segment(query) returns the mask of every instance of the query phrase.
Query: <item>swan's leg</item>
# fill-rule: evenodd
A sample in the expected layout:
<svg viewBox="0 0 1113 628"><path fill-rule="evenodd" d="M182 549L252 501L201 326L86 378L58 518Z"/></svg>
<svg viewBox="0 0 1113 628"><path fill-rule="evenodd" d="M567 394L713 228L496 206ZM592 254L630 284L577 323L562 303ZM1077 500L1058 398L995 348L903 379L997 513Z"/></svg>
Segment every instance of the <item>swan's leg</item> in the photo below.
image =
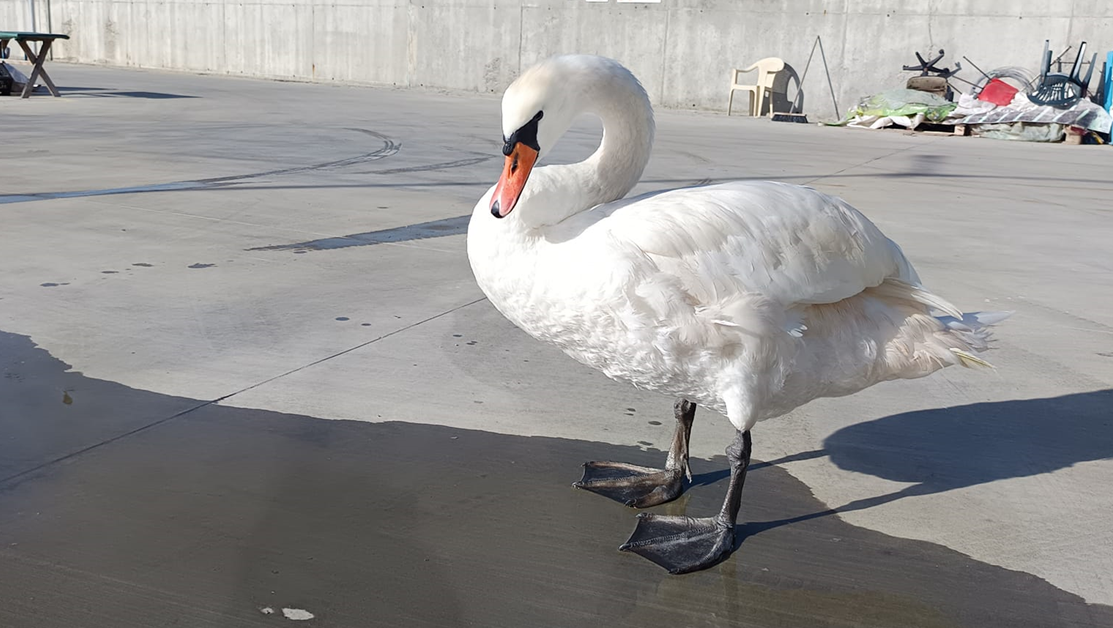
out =
<svg viewBox="0 0 1113 628"><path fill-rule="evenodd" d="M688 463L690 434L697 404L681 398L674 406L677 425L664 470L614 462L585 462L583 478L572 486L599 494L636 508L650 507L673 500L683 492L685 478L691 480L691 472Z"/></svg>
<svg viewBox="0 0 1113 628"><path fill-rule="evenodd" d="M636 527L629 540L619 549L636 553L676 574L697 571L714 565L728 557L734 548L734 530L741 501L741 495L751 455L751 437L748 430L739 433L737 439L727 450L731 468L731 477L725 501L719 514L713 517L693 518L678 516L663 516L641 513Z"/></svg>

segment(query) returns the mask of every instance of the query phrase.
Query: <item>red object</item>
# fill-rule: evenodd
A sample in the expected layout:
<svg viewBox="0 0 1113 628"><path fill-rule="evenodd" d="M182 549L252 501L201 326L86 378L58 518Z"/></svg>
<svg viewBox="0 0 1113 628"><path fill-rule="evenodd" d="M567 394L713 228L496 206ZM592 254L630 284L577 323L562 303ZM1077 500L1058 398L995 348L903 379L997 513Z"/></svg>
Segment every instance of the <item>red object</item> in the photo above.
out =
<svg viewBox="0 0 1113 628"><path fill-rule="evenodd" d="M979 100L986 101L998 106L1006 106L1010 104L1019 90L1011 85L1005 82L1000 79L994 78L987 83L977 97Z"/></svg>

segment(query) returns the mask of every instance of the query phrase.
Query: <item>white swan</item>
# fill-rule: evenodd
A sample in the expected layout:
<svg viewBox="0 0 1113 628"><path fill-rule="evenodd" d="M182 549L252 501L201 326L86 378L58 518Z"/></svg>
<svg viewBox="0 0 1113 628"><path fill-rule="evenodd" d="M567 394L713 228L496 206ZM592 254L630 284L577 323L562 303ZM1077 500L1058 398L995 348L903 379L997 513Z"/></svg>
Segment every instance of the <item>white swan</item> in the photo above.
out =
<svg viewBox="0 0 1113 628"><path fill-rule="evenodd" d="M739 434L727 451L732 473L727 498L719 515L702 519L642 515L630 540L621 549L632 550L676 573L705 568L725 558L733 549L735 524L751 448L750 431L757 421L781 415L817 397L848 395L885 380L922 377L949 365L990 366L972 353L986 349L987 327L1006 315L966 315L925 289L899 247L849 204L809 188L770 182L740 182L665 191L618 201L635 186L649 158L655 125L648 97L636 78L616 61L594 56L554 56L525 71L507 90L502 101L505 167L499 182L478 201L468 227L468 254L477 283L500 313L535 338L556 344L573 358L619 380L676 397L677 430L664 471L604 462L588 463L579 486L641 508L678 497L688 471L688 437L697 403L725 413ZM602 143L592 157L573 165L534 166L582 112L599 116L604 128Z"/></svg>

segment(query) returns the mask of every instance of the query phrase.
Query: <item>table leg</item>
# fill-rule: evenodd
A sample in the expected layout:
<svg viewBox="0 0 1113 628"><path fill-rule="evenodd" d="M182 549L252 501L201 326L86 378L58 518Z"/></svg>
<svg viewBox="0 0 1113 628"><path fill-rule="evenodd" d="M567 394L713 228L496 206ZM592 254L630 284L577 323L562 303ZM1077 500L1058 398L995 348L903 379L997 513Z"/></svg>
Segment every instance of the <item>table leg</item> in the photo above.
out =
<svg viewBox="0 0 1113 628"><path fill-rule="evenodd" d="M56 97L60 97L60 94L43 67L48 53L53 41L48 39L42 42L39 54L36 56L27 43L22 40L17 40L28 59L34 65L32 71L21 95L22 98L28 98L33 90L35 81L40 77L47 86L51 94Z"/></svg>
<svg viewBox="0 0 1113 628"><path fill-rule="evenodd" d="M54 41L53 39L43 42L38 54L40 70L40 76L54 97L60 97L61 95L59 91L47 73L44 67L45 62L48 58L48 53Z"/></svg>
<svg viewBox="0 0 1113 628"><path fill-rule="evenodd" d="M24 52L27 58L33 65L32 72L24 86L23 90L21 94L21 98L28 98L33 90L35 81L38 73L38 59L27 43L21 39L17 39L16 42Z"/></svg>

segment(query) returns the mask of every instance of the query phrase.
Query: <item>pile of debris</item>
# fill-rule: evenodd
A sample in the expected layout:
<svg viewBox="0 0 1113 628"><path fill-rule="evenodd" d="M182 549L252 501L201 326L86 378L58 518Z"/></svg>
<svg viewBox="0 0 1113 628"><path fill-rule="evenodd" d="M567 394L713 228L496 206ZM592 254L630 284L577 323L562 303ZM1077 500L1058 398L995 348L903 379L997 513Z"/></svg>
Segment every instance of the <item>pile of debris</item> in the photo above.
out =
<svg viewBox="0 0 1113 628"><path fill-rule="evenodd" d="M24 87L28 79L18 68L2 61L10 57L10 48L4 47L0 49L0 95L6 96L11 95L13 91L18 94Z"/></svg>
<svg viewBox="0 0 1113 628"><path fill-rule="evenodd" d="M1089 87L1096 62L1096 53L1090 60L1084 78L1081 74L1086 46L1083 41L1069 73L1051 72L1052 62L1049 42L1045 42L1040 74L1018 67L1006 67L984 72L975 66L983 77L976 84L965 81L972 89L959 95L957 102L953 101L954 90L951 81L962 66L957 64L954 70L935 66L943 57L943 49L935 59L926 62L918 52L919 66L904 66L905 70L920 71L920 75L909 79L906 88L890 90L865 98L835 125L876 129L896 126L912 129L954 129L960 134L971 134L1000 139L1052 142L1066 139L1075 143L1108 143L1113 120L1110 113L1112 61L1107 61L1100 76L1098 89L1092 94Z"/></svg>
<svg viewBox="0 0 1113 628"><path fill-rule="evenodd" d="M17 93L22 90L28 79L19 69L0 61L0 95L10 95L14 90Z"/></svg>

